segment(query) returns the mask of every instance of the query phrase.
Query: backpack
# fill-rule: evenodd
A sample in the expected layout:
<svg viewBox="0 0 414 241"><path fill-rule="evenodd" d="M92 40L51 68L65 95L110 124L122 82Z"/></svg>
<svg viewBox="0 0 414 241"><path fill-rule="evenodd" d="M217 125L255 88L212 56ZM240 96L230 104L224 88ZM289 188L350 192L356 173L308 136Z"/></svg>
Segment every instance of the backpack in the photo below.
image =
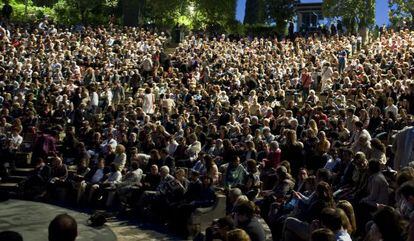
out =
<svg viewBox="0 0 414 241"><path fill-rule="evenodd" d="M96 227L100 227L104 225L107 221L107 219L104 212L97 211L91 215L87 222L89 226Z"/></svg>

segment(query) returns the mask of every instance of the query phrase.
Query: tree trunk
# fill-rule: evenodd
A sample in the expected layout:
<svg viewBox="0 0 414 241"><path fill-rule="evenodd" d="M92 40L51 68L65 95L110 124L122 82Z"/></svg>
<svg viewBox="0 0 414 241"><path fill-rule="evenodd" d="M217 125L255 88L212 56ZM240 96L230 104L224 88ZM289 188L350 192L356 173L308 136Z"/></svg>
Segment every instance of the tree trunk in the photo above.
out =
<svg viewBox="0 0 414 241"><path fill-rule="evenodd" d="M368 27L364 26L361 26L359 30L359 32L362 38L362 45L365 45L369 43L370 41L369 35L369 31Z"/></svg>

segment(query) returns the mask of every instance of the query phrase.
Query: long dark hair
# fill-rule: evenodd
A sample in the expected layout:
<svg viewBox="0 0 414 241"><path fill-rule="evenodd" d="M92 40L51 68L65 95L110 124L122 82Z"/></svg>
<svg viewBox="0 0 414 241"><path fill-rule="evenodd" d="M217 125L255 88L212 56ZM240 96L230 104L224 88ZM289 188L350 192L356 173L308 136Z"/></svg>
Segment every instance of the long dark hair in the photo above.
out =
<svg viewBox="0 0 414 241"><path fill-rule="evenodd" d="M333 200L333 195L331 187L327 182L322 181L318 183L316 187L315 194L316 194L318 199L327 203L328 203L329 207L334 207L335 205L334 198Z"/></svg>
<svg viewBox="0 0 414 241"><path fill-rule="evenodd" d="M377 226L382 235L383 241L401 241L405 240L405 230L406 224L400 214L392 207L386 206L374 214L373 220Z"/></svg>

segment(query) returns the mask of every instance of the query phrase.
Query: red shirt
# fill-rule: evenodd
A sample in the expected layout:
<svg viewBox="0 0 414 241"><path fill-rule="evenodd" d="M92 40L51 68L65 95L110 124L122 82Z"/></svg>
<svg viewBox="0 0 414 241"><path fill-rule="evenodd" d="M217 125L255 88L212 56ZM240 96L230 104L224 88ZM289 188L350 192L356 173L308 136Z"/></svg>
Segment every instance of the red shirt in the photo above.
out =
<svg viewBox="0 0 414 241"><path fill-rule="evenodd" d="M306 74L302 74L301 78L302 84L304 88L310 88L311 85L313 81L312 80L311 76L307 73Z"/></svg>

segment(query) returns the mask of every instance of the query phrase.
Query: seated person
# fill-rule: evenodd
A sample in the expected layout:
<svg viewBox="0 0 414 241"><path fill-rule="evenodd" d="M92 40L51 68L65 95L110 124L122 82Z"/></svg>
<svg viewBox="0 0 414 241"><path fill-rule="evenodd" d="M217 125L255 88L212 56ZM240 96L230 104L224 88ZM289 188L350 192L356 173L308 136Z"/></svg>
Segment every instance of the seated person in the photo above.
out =
<svg viewBox="0 0 414 241"><path fill-rule="evenodd" d="M42 196L43 197L54 195L57 188L60 187L66 187L66 180L68 176L68 171L67 167L64 163L63 165L63 161L60 157L56 156L52 158L51 167L52 165L51 173L51 177L49 181L48 182L47 192L43 193Z"/></svg>
<svg viewBox="0 0 414 241"><path fill-rule="evenodd" d="M98 162L96 166L90 171L86 174L80 184L77 195L77 200L76 198L77 203L79 203L83 196L85 192L91 188L94 184L98 184L102 182L104 178L105 174L105 161L102 157ZM89 195L89 202L92 198L91 194Z"/></svg>
<svg viewBox="0 0 414 241"><path fill-rule="evenodd" d="M122 179L122 175L120 171L118 170L114 164L112 164L110 168L110 172L109 173L105 175L105 180L102 182L97 184L93 184L90 191L89 196L89 201L91 201L93 197L97 192L98 194L98 199L106 193L105 190L109 188L110 189L111 189L115 188L116 184L120 183Z"/></svg>
<svg viewBox="0 0 414 241"><path fill-rule="evenodd" d="M159 202L164 198L167 193L168 195L169 187L169 183L175 180L174 176L170 175L168 166L162 166L160 169L160 181L158 185L155 190L145 190L140 199L138 207L141 208L141 211L144 212L150 208L152 208L148 205L155 203L155 202ZM157 165L154 165L150 168L152 169L155 171L155 167L154 169L152 168Z"/></svg>
<svg viewBox="0 0 414 241"><path fill-rule="evenodd" d="M145 191L143 197L143 203L145 208L148 208L153 211L151 214L157 213L158 218L162 219L164 218L168 218L171 207L175 207L180 204L183 200L188 187L188 181L185 175L184 169L177 169L175 178L169 174L169 170L168 166L162 166L161 169L161 181L159 186L155 192Z"/></svg>
<svg viewBox="0 0 414 241"><path fill-rule="evenodd" d="M161 181L161 176L157 165L152 165L150 169L150 173L148 173L145 177L142 182L142 189L144 190L151 191L155 191L159 185Z"/></svg>
<svg viewBox="0 0 414 241"><path fill-rule="evenodd" d="M227 240L227 232L228 232L235 229L235 225L234 221L230 216L226 216L226 217L221 218L213 222L212 226L207 228L205 232L205 237L198 237L194 240L200 241L199 240L209 241L218 240Z"/></svg>
<svg viewBox="0 0 414 241"><path fill-rule="evenodd" d="M131 170L127 172L120 183L116 184L116 193L115 192L109 192L108 195L107 204L106 204L108 207L112 205L112 202L115 195L116 194L118 194L120 200L124 202L126 202L129 198L134 188L137 188L141 186L141 181L143 173L143 172L139 167L138 162L132 162L131 165Z"/></svg>
<svg viewBox="0 0 414 241"><path fill-rule="evenodd" d="M224 184L224 186L230 188L235 187L239 187L243 186L243 185L247 176L247 172L244 167L240 164L240 158L236 156L235 156L231 162L229 163L225 173Z"/></svg>
<svg viewBox="0 0 414 241"><path fill-rule="evenodd" d="M30 198L40 194L46 189L46 186L48 182L51 177L51 167L46 164L43 158L39 157L36 162L35 167L35 169L32 175L25 181L24 186L24 192L26 197Z"/></svg>
<svg viewBox="0 0 414 241"><path fill-rule="evenodd" d="M77 166L76 173L70 174L67 181L68 185L68 186L76 195L77 197L78 190L79 190L86 175L90 172L90 168L87 165L88 160L86 158L82 158Z"/></svg>
<svg viewBox="0 0 414 241"><path fill-rule="evenodd" d="M264 229L262 225L258 220L255 213L256 209L254 203L250 201L246 201L237 206L235 213L234 219L237 227L246 231L252 241L264 241L266 240L265 233Z"/></svg>
<svg viewBox="0 0 414 241"><path fill-rule="evenodd" d="M186 225L187 221L190 217L192 212L196 209L202 207L209 207L214 205L216 199L216 195L212 187L213 178L207 176L203 176L200 181L198 176L198 172L193 172L189 186L184 198L185 198L181 203L172 206L170 218L171 218L170 223L172 230L176 230L180 235L187 236L187 229Z"/></svg>

